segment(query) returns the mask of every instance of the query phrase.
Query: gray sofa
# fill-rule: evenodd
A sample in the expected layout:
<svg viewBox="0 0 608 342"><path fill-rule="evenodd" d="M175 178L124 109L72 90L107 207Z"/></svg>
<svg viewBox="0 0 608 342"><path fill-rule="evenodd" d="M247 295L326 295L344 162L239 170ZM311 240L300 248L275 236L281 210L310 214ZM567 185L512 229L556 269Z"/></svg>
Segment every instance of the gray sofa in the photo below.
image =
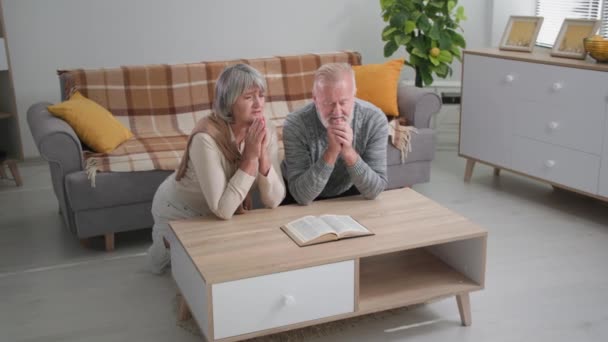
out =
<svg viewBox="0 0 608 342"><path fill-rule="evenodd" d="M104 236L107 250L114 249L114 233L152 227L153 221L150 210L154 193L162 181L172 172L170 171L102 172L96 174L96 186L92 187L84 169L83 146L71 126L62 120L51 115L46 108L50 103L41 102L31 106L27 114L28 124L40 154L49 164L54 191L66 226L81 240L96 236ZM408 122L418 128L419 133L414 135L411 142L413 149L404 164L400 160L400 152L389 143L388 152L388 189L397 188L430 181L430 164L434 157L435 145L435 136L430 124L432 115L440 110L441 104L440 98L435 93L403 84L399 84L398 97L400 115L408 119Z"/></svg>

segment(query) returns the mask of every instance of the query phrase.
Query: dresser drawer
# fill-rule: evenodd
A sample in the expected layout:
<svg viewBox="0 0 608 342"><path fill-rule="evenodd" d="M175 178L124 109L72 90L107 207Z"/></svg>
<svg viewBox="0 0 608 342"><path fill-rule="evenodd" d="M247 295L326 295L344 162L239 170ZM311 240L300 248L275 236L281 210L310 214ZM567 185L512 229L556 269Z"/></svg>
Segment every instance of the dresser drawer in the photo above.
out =
<svg viewBox="0 0 608 342"><path fill-rule="evenodd" d="M576 189L597 195L598 180L600 161L599 157L589 154L517 136L514 136L513 144L512 167L514 170L522 172L532 176L547 180Z"/></svg>
<svg viewBox="0 0 608 342"><path fill-rule="evenodd" d="M212 285L214 339L219 339L301 322L350 312L354 312L354 261L350 260L342 262L319 266L216 284Z"/></svg>
<svg viewBox="0 0 608 342"><path fill-rule="evenodd" d="M463 91L463 100L469 96L477 98L485 98L489 96L498 97L503 100L502 102L507 104L514 100L521 98L525 95L525 91L522 87L522 77L519 62L503 59L475 55L465 54L464 63L463 85L467 87L466 92Z"/></svg>
<svg viewBox="0 0 608 342"><path fill-rule="evenodd" d="M499 95L503 100L503 104L508 105L512 101L528 99L546 103L563 104L576 103L583 112L578 112L584 117L586 111L594 110L599 106L605 106L608 95L608 84L605 73L538 63L534 63L482 56L465 54L465 77L462 82L468 82L472 94L481 97L491 94ZM467 76L466 69L470 71Z"/></svg>
<svg viewBox="0 0 608 342"><path fill-rule="evenodd" d="M577 105L579 109L576 113L578 118L582 120L586 119L586 113L594 111L604 108L608 94L608 84L605 73L579 69L534 63L518 62L514 68L520 76L520 82L521 87L524 92L523 98L537 101L543 103L557 105Z"/></svg>
<svg viewBox="0 0 608 342"><path fill-rule="evenodd" d="M551 102L540 102L536 100L522 100L510 105L513 111L514 122L513 129L514 134L589 153L599 156L602 152L602 143L605 117L602 103L598 101L587 106L582 106L578 103L572 102L564 104L558 104Z"/></svg>

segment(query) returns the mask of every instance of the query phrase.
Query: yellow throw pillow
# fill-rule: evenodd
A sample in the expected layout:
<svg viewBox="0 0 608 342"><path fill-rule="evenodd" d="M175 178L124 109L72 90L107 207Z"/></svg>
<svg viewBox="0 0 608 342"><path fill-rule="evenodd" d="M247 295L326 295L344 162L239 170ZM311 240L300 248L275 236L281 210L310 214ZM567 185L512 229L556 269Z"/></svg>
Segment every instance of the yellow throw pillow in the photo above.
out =
<svg viewBox="0 0 608 342"><path fill-rule="evenodd" d="M120 144L133 136L131 131L122 124L107 110L92 100L88 99L78 92L75 92L68 100L58 104L46 107L53 115L62 119L68 123L74 130L82 142L97 152L101 152L105 153L113 150Z"/></svg>
<svg viewBox="0 0 608 342"><path fill-rule="evenodd" d="M382 64L370 64L358 66L353 66L355 74L357 90L356 97L366 101L370 102L378 107L388 116L399 116L397 97L398 82L404 61L403 59L395 59Z"/></svg>

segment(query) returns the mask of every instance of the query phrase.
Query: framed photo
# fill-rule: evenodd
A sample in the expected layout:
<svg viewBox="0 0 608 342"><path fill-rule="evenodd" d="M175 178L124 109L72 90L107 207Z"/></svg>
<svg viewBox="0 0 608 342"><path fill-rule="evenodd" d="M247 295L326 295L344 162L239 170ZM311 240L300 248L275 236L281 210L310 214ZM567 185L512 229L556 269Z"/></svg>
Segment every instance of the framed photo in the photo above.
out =
<svg viewBox="0 0 608 342"><path fill-rule="evenodd" d="M537 16L511 16L508 21L505 31L500 42L499 49L504 50L510 50L531 52L534 46L544 18Z"/></svg>
<svg viewBox="0 0 608 342"><path fill-rule="evenodd" d="M551 54L553 56L581 59L585 59L586 53L583 43L583 39L594 35L598 30L600 26L600 20L576 19L565 19L562 25L553 47Z"/></svg>

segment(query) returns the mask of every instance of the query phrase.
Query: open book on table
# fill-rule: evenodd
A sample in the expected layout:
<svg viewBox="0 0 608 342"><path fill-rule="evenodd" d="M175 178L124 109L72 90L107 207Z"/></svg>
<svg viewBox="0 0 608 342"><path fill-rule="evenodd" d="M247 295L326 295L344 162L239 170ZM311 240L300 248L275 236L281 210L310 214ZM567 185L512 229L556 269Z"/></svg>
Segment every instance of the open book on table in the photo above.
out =
<svg viewBox="0 0 608 342"><path fill-rule="evenodd" d="M375 234L347 215L322 215L320 216L305 216L281 226L281 229L295 241L301 247L319 243L353 237L372 235Z"/></svg>

